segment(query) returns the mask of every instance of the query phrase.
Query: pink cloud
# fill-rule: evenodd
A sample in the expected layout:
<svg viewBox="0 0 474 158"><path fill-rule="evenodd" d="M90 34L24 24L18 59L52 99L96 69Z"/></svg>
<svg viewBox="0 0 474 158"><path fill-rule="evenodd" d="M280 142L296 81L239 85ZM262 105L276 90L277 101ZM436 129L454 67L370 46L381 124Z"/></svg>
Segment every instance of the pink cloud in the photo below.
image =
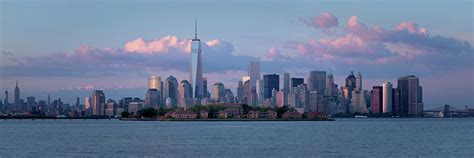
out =
<svg viewBox="0 0 474 158"><path fill-rule="evenodd" d="M326 12L311 18L302 18L299 20L303 22L307 25L311 27L320 28L326 28L337 27L338 25L338 19L330 13Z"/></svg>
<svg viewBox="0 0 474 158"><path fill-rule="evenodd" d="M188 39L179 39L178 37L174 36L166 36L159 39L152 40L150 41L146 41L141 38L139 38L135 40L127 42L124 46L124 50L129 52L150 53L165 53L170 51L170 49L177 49L182 51L186 53L190 53L190 40Z"/></svg>

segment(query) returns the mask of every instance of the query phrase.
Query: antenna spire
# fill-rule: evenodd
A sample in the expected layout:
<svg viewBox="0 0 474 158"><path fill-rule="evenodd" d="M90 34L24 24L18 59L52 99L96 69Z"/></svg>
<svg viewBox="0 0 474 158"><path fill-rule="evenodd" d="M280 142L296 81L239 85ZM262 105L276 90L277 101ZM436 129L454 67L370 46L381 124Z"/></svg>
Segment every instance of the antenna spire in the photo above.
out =
<svg viewBox="0 0 474 158"><path fill-rule="evenodd" d="M199 39L197 37L197 19L195 19L195 39Z"/></svg>

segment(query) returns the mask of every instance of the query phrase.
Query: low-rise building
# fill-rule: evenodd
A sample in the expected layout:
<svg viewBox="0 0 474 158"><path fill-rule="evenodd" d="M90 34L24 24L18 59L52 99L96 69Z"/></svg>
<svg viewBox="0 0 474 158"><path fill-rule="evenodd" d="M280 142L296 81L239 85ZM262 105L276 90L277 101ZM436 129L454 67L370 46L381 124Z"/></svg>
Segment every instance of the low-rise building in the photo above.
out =
<svg viewBox="0 0 474 158"><path fill-rule="evenodd" d="M239 108L229 108L227 109L226 109L219 111L219 118L225 118L223 119L232 118L239 118L241 117L241 113Z"/></svg>
<svg viewBox="0 0 474 158"><path fill-rule="evenodd" d="M298 112L285 112L284 114L283 112L282 118L285 119L302 119L303 116L304 115Z"/></svg>
<svg viewBox="0 0 474 158"><path fill-rule="evenodd" d="M201 111L200 110L199 117L201 119L208 119L209 112L207 111L203 111L205 110Z"/></svg>
<svg viewBox="0 0 474 158"><path fill-rule="evenodd" d="M178 111L176 112L169 112L165 114L165 118L184 119L197 119L197 114L195 112L189 111Z"/></svg>
<svg viewBox="0 0 474 158"><path fill-rule="evenodd" d="M306 114L308 119L327 119L329 117L328 114L321 112L310 112Z"/></svg>

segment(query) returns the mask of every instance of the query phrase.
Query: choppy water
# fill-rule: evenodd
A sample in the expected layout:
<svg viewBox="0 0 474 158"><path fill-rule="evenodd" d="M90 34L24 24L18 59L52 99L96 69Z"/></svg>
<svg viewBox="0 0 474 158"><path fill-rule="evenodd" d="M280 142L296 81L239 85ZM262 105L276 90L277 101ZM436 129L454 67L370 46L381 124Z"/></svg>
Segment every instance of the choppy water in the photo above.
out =
<svg viewBox="0 0 474 158"><path fill-rule="evenodd" d="M474 118L444 119L407 119L340 119L330 122L224 122L164 122L160 121L148 122L109 120L0 120L0 157L474 157Z"/></svg>

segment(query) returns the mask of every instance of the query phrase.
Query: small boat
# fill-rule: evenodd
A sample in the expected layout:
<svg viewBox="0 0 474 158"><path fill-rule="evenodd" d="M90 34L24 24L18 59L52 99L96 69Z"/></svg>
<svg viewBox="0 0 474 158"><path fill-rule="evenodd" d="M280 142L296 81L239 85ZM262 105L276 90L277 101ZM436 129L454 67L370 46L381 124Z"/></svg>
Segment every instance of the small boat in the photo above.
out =
<svg viewBox="0 0 474 158"><path fill-rule="evenodd" d="M369 118L367 116L361 115L358 115L354 116L354 118Z"/></svg>

